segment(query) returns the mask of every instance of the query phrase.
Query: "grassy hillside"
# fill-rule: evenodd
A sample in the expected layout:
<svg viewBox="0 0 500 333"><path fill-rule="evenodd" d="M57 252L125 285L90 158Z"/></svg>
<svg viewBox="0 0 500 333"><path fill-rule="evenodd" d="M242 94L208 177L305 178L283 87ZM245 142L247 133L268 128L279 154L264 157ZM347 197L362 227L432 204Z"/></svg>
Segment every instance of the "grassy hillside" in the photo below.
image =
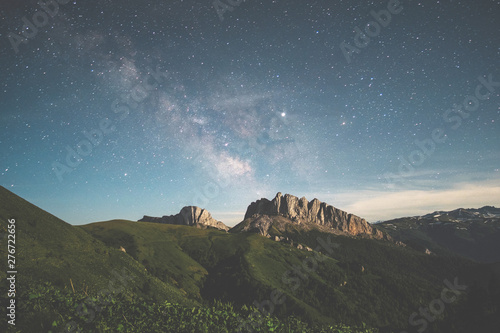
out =
<svg viewBox="0 0 500 333"><path fill-rule="evenodd" d="M201 300L199 285L207 274L206 269L184 252L177 243L175 233L189 231L193 236L198 233L205 234L203 230L196 228L143 222L139 223L128 221L116 220L112 221L75 227L80 231L88 232L114 249L124 248L126 253L144 266L149 273L162 281L179 289L186 297Z"/></svg>
<svg viewBox="0 0 500 333"><path fill-rule="evenodd" d="M280 290L287 300L281 304L274 304L272 313L284 318L290 315L298 316L311 323L344 323L352 325L366 324L387 329L405 328L409 315L438 296L443 288L443 279L451 280L473 267L474 263L458 258L431 256L387 242L330 235L314 230L305 231L290 226L286 232L270 229L272 235L285 236L294 241L294 246L286 242L277 242L257 234L243 233L227 233L215 230L202 230L189 227L126 221L109 221L80 227L110 246L115 247L123 246L136 260L144 263L150 272L162 280L171 282L187 291L190 297L207 302L220 300L240 306L257 301L256 305L270 299L274 290ZM329 240L336 245L330 253L319 245L318 238L328 243L328 236L333 237ZM297 244L320 250L324 254L296 249Z"/></svg>
<svg viewBox="0 0 500 333"><path fill-rule="evenodd" d="M244 332L375 332L363 325L380 328L381 332L415 331L415 327L408 327L409 316L442 295L444 279L466 281L470 291L464 293L429 325L429 332L458 332L462 329L480 328L484 332L495 326L500 308L500 271L496 265L481 265L456 257L427 255L408 247L401 247L389 242L332 235L315 228L304 229L280 220L281 228L270 228L271 238L245 232L228 233L214 229L200 229L184 226L116 220L80 226L72 226L0 187L0 233L6 233L7 219L16 219L17 317L18 325L8 327L8 332L37 332L76 331L77 326L84 332L234 332L240 330ZM7 290L5 259L0 274L2 290ZM4 237L0 249L1 258L7 257ZM0 299L2 306L7 304L6 293L2 292ZM0 325L0 331L7 331L4 320ZM276 235L282 241L274 241Z"/></svg>
<svg viewBox="0 0 500 333"><path fill-rule="evenodd" d="M120 250L107 246L80 228L75 227L42 210L10 192L0 186L0 233L7 233L7 219L15 219L16 239L16 251L17 287L19 293L31 287L41 285L48 281L54 286L60 289L82 294L97 295L99 291L121 292L125 295L134 295L153 298L159 300L169 299L173 302L186 303L194 303L185 298L182 291L171 284L163 282L147 272L142 264ZM27 325L30 321L29 331L33 332L44 331L43 326L55 317L48 308L41 308L35 316L18 321ZM7 285L7 240L3 237L0 248L0 257L2 261L0 273L0 287L2 291L1 297L6 298Z"/></svg>
<svg viewBox="0 0 500 333"><path fill-rule="evenodd" d="M268 298L271 290L281 286L281 275L292 265L299 265L305 256L304 252L269 240L261 236L243 233L239 234L231 234L211 229L202 230L191 227L127 221L109 221L80 227L110 246L117 247L122 246L134 250L129 252L137 261L148 260L145 264L149 271L160 279L173 282L186 290L194 291L190 295L197 298L201 295L205 301L223 300L231 302L239 306L252 303L253 301ZM302 302L298 302L301 307L308 307Z"/></svg>

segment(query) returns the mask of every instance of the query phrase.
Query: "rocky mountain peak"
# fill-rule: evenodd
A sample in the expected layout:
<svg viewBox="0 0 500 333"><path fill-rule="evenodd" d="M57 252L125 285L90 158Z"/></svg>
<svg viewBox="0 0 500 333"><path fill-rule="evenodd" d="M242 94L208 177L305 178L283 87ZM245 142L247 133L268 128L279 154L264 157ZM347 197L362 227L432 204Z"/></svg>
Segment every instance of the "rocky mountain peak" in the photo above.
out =
<svg viewBox="0 0 500 333"><path fill-rule="evenodd" d="M213 227L222 230L227 231L230 229L225 224L212 218L211 214L207 210L200 208L196 206L184 206L178 214L169 216L165 215L161 217L153 217L145 215L139 222L149 222L170 224L179 225L183 225L194 226L200 228Z"/></svg>
<svg viewBox="0 0 500 333"><path fill-rule="evenodd" d="M370 225L366 220L354 215L338 209L316 199L309 201L304 197L300 198L289 194L282 195L279 191L273 200L269 200L264 198L250 204L245 215L245 219L263 215L274 216L282 216L287 218L294 223L301 224L316 224L322 226L351 235L368 235L375 238L384 238L384 234Z"/></svg>

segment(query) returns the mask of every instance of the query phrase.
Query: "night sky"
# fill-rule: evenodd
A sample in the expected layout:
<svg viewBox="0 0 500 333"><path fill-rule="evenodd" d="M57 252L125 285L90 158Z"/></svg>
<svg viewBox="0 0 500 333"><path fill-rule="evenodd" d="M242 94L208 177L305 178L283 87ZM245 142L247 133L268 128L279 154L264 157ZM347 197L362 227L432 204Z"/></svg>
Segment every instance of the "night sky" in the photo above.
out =
<svg viewBox="0 0 500 333"><path fill-rule="evenodd" d="M3 0L0 6L0 184L31 202L70 223L79 224L117 218L137 220L144 214L158 216L177 213L185 205L196 205L209 210L215 218L231 226L242 220L247 205L262 197L273 198L277 191L319 200L373 221L448 209L500 205L500 0L445 1L322 1L292 0L266 1L248 0L120 1L116 0L48 2Z"/></svg>

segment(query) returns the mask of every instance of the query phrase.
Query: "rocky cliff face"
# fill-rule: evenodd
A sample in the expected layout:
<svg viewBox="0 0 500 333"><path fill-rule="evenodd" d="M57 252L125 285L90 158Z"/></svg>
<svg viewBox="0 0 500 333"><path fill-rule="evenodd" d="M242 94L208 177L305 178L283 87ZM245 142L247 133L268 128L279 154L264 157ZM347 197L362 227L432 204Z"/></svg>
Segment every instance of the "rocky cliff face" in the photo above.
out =
<svg viewBox="0 0 500 333"><path fill-rule="evenodd" d="M368 235L375 238L384 238L384 234L380 231L372 227L366 220L338 209L316 199L309 202L305 197L300 198L287 194L283 195L278 192L274 199L270 201L264 198L250 204L245 215L245 219L254 217L257 218L262 215L275 216L283 216L298 224L309 224L313 223L322 226L351 235Z"/></svg>
<svg viewBox="0 0 500 333"><path fill-rule="evenodd" d="M174 215L159 217L144 216L139 222L150 222L170 224L179 225L183 225L194 226L200 228L213 227L222 230L227 231L230 229L225 224L212 218L210 213L206 210L195 206L186 206L181 209L180 213Z"/></svg>

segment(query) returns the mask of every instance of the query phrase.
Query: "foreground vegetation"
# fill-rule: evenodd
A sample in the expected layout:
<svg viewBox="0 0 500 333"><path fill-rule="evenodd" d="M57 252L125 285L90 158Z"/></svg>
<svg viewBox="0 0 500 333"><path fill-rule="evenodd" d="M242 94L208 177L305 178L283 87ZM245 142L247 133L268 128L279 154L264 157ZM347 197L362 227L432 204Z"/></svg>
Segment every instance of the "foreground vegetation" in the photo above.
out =
<svg viewBox="0 0 500 333"><path fill-rule="evenodd" d="M121 293L104 295L89 296L82 293L77 294L69 290L62 290L46 283L22 293L19 298L20 302L19 314L22 318L15 327L10 327L8 332L145 332L176 332L180 333L197 332L237 332L243 327L242 322L246 323L251 330L240 330L244 332L306 332L365 333L374 333L379 331L374 329L349 327L344 325L312 326L295 317L288 317L284 320L271 316L263 317L256 308L244 306L238 309L229 303L214 302L211 306L192 307L168 302L153 302Z"/></svg>

